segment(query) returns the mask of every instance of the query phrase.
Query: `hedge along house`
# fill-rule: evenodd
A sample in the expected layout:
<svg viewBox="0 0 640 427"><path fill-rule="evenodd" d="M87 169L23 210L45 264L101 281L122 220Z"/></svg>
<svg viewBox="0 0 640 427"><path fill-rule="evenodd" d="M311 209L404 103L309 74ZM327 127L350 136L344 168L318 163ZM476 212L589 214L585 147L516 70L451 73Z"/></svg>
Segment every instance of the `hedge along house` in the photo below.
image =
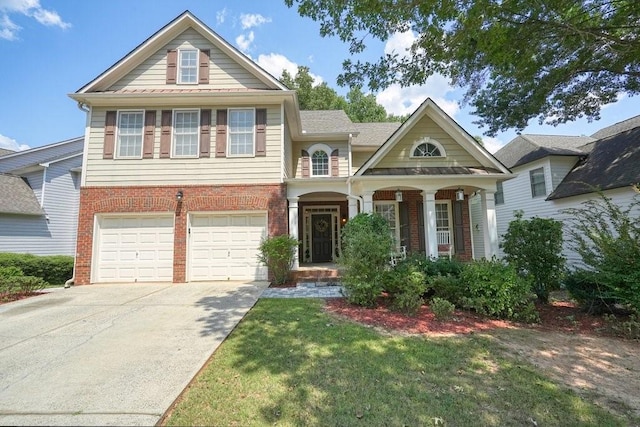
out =
<svg viewBox="0 0 640 427"><path fill-rule="evenodd" d="M309 264L332 263L339 254L341 227L358 212L378 212L388 219L398 248L433 256L445 253L471 260L476 252L489 256L498 252L493 196L497 182L511 178L510 172L428 98L405 123L352 123L343 111L300 111L295 94L187 11L172 21L91 82L70 96L87 112L76 265L76 283L156 281L183 282L206 280L266 280L269 272L257 262L258 247L262 238L287 233L301 241L294 269ZM480 251L474 251L469 195L478 194L484 207L478 218L486 235Z"/></svg>

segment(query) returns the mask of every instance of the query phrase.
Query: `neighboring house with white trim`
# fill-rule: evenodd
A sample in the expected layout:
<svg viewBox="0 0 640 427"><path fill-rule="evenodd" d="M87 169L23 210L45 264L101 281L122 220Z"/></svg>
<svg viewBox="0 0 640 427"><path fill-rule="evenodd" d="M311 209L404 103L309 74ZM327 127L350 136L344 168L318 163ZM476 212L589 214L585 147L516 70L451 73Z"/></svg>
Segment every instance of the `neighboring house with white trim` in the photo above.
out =
<svg viewBox="0 0 640 427"><path fill-rule="evenodd" d="M378 212L385 217L391 227L398 251L420 252L433 257L445 254L468 260L479 254L497 254L498 244L494 198L497 183L512 178L511 172L429 98L403 123L353 123L343 111L300 111L296 94L192 15L187 10L71 96L87 113L75 276L76 284L149 281L178 283L205 280L266 280L269 272L257 262L258 247L262 238L287 233L301 242L293 268L334 262L339 253L341 227L358 212ZM483 239L474 243L468 198L474 193L481 204L475 218L483 230Z"/></svg>
<svg viewBox="0 0 640 427"><path fill-rule="evenodd" d="M30 253L36 255L75 255L75 250L83 147L84 143L83 138L79 137L23 151L9 152L0 157L0 237L0 252Z"/></svg>
<svg viewBox="0 0 640 427"><path fill-rule="evenodd" d="M579 208L583 202L600 196L593 189L598 188L615 203L625 209L637 194L634 185L640 183L640 116L636 116L602 129L590 136L519 135L497 152L495 156L511 169L517 177L500 184L496 196L496 209L499 234L501 238L506 233L515 211L522 210L525 218L540 217L564 220L568 217L563 211L569 208ZM570 247L569 237L566 228L564 232L565 241L563 253L567 258L570 267L579 265L581 259ZM505 254L500 250L500 257Z"/></svg>

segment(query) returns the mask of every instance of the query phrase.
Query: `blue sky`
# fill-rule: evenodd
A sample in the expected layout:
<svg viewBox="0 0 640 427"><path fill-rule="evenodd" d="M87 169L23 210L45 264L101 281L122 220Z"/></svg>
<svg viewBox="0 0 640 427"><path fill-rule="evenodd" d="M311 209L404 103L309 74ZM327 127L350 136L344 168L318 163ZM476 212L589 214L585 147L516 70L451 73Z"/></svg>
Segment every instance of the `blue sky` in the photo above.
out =
<svg viewBox="0 0 640 427"><path fill-rule="evenodd" d="M307 18L300 17L295 10L286 7L283 0L236 0L232 1L190 0L112 0L106 1L0 0L0 54L3 59L0 74L0 148L27 149L84 135L85 115L68 96L93 79L178 15L188 9L220 35L278 78L284 68L295 74L298 65L307 65L318 81L324 81L344 96L348 89L337 86L336 77L341 71L342 60L349 56L347 47L337 39L319 37L319 25ZM378 100L391 114L409 114L429 96L472 135L482 135L483 130L472 123L477 119L469 114L470 109L458 106L463 92L449 86L444 78L435 76L425 86L404 88L392 87L376 95ZM556 127L531 122L525 133L576 135L589 135L601 128L636 115L640 114L640 98L622 97L620 101L603 108L601 120L590 123L584 120ZM399 52L411 43L412 34L398 34L386 43L371 41L363 58L375 59L392 48ZM513 130L492 138L482 137L491 152L517 136Z"/></svg>

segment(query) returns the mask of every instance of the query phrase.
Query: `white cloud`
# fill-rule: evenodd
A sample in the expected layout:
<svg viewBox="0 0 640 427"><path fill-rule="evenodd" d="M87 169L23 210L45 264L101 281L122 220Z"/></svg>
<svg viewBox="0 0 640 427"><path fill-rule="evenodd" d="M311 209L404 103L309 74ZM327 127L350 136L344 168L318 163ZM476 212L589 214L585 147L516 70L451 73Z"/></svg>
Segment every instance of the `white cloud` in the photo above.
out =
<svg viewBox="0 0 640 427"><path fill-rule="evenodd" d="M21 14L35 19L41 24L47 26L55 26L64 29L71 27L71 23L64 22L57 12L45 9L41 6L39 0L0 0L0 12L4 12L0 23L0 38L8 40L15 40L17 37L17 32L22 28L10 20L9 15L14 14Z"/></svg>
<svg viewBox="0 0 640 427"><path fill-rule="evenodd" d="M235 41L241 51L245 52L248 51L255 38L253 31L251 31L246 35L242 34L236 37Z"/></svg>
<svg viewBox="0 0 640 427"><path fill-rule="evenodd" d="M225 6L225 8L217 12L216 13L216 21L218 25L220 25L224 23L228 14L228 10Z"/></svg>
<svg viewBox="0 0 640 427"><path fill-rule="evenodd" d="M417 37L413 31L409 30L402 33L396 33L391 36L387 41L385 45L384 52L386 54L398 53L402 57L410 56L409 49Z"/></svg>
<svg viewBox="0 0 640 427"><path fill-rule="evenodd" d="M484 146L490 153L494 154L507 143L497 138L483 136L482 138L482 142Z"/></svg>
<svg viewBox="0 0 640 427"><path fill-rule="evenodd" d="M454 90L443 76L439 75L435 75L428 78L426 83L421 86L416 86L402 87L397 84L392 85L379 93L376 97L377 102L385 108L387 112L397 115L405 115L413 113L427 98L431 98L435 103L449 115L453 117L461 110L457 101L447 99L446 95Z"/></svg>
<svg viewBox="0 0 640 427"><path fill-rule="evenodd" d="M265 17L259 14L240 14L240 20L242 29L248 29L259 26L263 24L272 22L271 18Z"/></svg>
<svg viewBox="0 0 640 427"><path fill-rule="evenodd" d="M291 61L283 55L274 53L267 54L269 55L262 54L258 56L257 63L268 72L276 78L280 78L284 69L292 76L296 76L299 65ZM321 84L323 81L323 77L310 73L311 76L314 80L315 85Z"/></svg>
<svg viewBox="0 0 640 427"><path fill-rule="evenodd" d="M13 139L0 134L0 148L7 149L15 151L21 151L26 150L30 148L28 145L24 144L20 144L15 140Z"/></svg>

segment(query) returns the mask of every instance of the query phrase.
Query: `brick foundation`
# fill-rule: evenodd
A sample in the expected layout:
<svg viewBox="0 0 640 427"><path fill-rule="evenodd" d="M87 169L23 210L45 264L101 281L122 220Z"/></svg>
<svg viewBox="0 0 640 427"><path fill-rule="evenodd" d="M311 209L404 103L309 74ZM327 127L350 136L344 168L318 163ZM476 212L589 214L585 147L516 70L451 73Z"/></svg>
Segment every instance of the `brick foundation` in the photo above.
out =
<svg viewBox="0 0 640 427"><path fill-rule="evenodd" d="M175 214L173 283L186 282L187 236L187 218L189 212L244 211L268 211L268 232L270 236L288 233L288 213L286 195L286 187L283 183L271 185L249 185L193 186L85 187L81 189L75 268L75 284L82 285L91 283L91 268L93 244L94 218L96 214L117 213L171 213ZM183 200L178 202L175 195L181 189L184 195Z"/></svg>

